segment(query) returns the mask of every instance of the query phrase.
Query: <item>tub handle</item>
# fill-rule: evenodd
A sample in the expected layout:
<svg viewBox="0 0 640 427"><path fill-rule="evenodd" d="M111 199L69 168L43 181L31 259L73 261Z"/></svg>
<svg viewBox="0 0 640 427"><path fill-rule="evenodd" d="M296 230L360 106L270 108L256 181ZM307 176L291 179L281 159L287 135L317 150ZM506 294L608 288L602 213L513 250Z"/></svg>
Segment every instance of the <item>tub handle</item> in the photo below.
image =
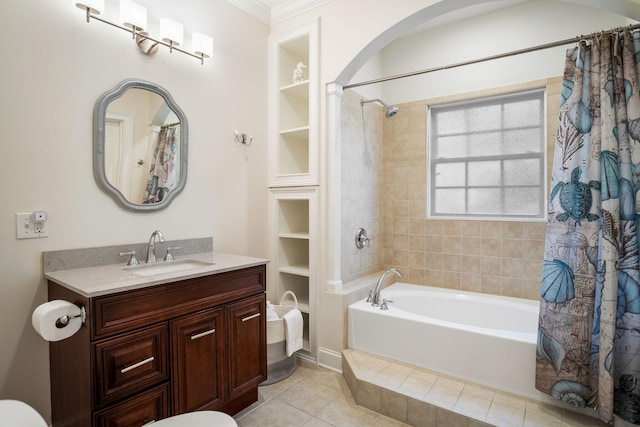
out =
<svg viewBox="0 0 640 427"><path fill-rule="evenodd" d="M383 299L380 308L382 310L389 310L388 303L393 303L393 301L385 299Z"/></svg>
<svg viewBox="0 0 640 427"><path fill-rule="evenodd" d="M368 296L366 300L366 302L372 302L373 300L373 290L369 290Z"/></svg>

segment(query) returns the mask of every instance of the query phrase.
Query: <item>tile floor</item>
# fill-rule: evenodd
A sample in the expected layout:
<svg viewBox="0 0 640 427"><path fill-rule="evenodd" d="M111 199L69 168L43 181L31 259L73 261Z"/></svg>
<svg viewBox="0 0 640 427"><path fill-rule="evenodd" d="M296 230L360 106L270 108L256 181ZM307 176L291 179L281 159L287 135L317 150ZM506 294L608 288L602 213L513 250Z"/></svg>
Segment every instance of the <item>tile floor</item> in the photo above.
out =
<svg viewBox="0 0 640 427"><path fill-rule="evenodd" d="M437 416L427 413L414 415L415 422L407 419L410 425L385 416L357 404L342 374L301 361L295 372L285 380L259 388L259 401L235 416L239 427L321 427L325 426L348 427L371 426L377 427L419 425L454 427L476 427L489 425L515 427L600 427L605 425L592 418L551 406L491 390L368 354L360 352L349 356L365 371L368 379L374 384L403 393L409 399L429 402L443 409ZM445 416L450 412L464 415Z"/></svg>
<svg viewBox="0 0 640 427"><path fill-rule="evenodd" d="M341 374L305 362L301 362L291 376L279 382L259 388L259 401L235 416L239 427L325 427L329 426L346 427L366 426L387 427L405 426L407 425L369 410L356 404Z"/></svg>

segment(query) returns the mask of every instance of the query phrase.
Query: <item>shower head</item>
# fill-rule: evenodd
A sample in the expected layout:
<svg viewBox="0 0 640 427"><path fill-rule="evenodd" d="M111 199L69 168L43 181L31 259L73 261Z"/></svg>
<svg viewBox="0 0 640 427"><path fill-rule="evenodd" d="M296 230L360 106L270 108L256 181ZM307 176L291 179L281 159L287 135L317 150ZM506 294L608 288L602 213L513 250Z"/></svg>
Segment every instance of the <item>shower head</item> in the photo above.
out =
<svg viewBox="0 0 640 427"><path fill-rule="evenodd" d="M383 102L382 100L378 99L365 100L361 99L360 101L361 107L366 103L373 102L377 102L384 106L386 110L385 115L386 118L391 118L396 115L396 114L399 110L400 109L396 106L390 106Z"/></svg>
<svg viewBox="0 0 640 427"><path fill-rule="evenodd" d="M389 106L391 107L387 107L387 109L385 113L385 117L387 118L391 118L394 116L395 116L399 109L397 106Z"/></svg>

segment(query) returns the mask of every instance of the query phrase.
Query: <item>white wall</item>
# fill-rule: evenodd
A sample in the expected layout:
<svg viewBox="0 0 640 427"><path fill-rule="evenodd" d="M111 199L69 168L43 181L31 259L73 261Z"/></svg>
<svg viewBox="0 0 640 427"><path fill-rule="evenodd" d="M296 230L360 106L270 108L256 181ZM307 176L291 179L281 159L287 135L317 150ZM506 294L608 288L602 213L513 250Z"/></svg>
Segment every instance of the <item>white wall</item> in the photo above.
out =
<svg viewBox="0 0 640 427"><path fill-rule="evenodd" d="M199 30L214 37L214 56L201 65L196 59L162 49L154 58L143 55L125 32L95 21L86 24L83 12L67 0L46 1L28 0L3 3L4 24L0 27L1 65L0 125L3 139L0 172L0 242L0 343L0 399L11 398L27 401L48 419L50 413L49 392L48 345L32 329L30 316L34 308L47 299L45 281L42 277L41 255L44 251L145 242L154 229L161 229L168 240L214 236L214 249L267 258L266 126L267 60L268 26L224 0L136 0L149 9L150 32L156 34L160 16L172 16L185 25L185 44L190 42L190 32ZM125 78L140 78L159 84L170 92L189 120L189 173L186 188L166 210L150 214L125 213L95 185L92 169L92 111L97 98ZM17 241L15 237L15 213L45 210L49 215L49 238ZM232 142L235 129L254 135L253 145L247 149ZM107 15L117 21L118 1L106 0Z"/></svg>
<svg viewBox="0 0 640 427"><path fill-rule="evenodd" d="M568 39L572 39L580 35L636 23L628 18L588 7L551 0L540 0L521 3L493 12L469 18L402 38L390 43L382 51L382 77L434 68ZM395 104L516 84L563 75L565 50L577 45L573 43L567 45L451 69L390 81L376 86L382 86L383 98L388 103Z"/></svg>

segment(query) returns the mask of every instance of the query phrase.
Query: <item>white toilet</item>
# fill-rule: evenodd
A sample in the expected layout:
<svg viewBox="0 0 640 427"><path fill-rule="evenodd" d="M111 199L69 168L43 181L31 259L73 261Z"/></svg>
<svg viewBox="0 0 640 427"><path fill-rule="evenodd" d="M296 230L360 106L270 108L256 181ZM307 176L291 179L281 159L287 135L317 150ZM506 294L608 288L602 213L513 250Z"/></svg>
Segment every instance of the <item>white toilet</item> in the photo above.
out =
<svg viewBox="0 0 640 427"><path fill-rule="evenodd" d="M230 416L222 412L208 411L199 411L170 417L153 423L153 427L209 427L213 426L220 427L237 427L235 420ZM25 403L17 400L0 400L0 425L10 427L47 427L47 424L37 411Z"/></svg>

